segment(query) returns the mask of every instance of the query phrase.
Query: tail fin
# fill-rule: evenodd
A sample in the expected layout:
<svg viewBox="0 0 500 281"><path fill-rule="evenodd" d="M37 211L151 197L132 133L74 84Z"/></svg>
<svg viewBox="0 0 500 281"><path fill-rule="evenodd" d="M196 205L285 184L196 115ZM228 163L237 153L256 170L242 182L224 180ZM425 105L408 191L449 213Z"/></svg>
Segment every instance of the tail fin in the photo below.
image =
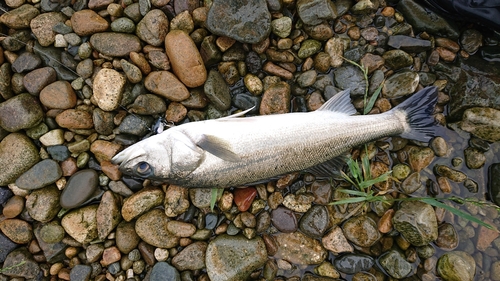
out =
<svg viewBox="0 0 500 281"><path fill-rule="evenodd" d="M406 120L409 126L405 132L400 135L401 137L426 142L435 136L438 130L438 124L433 116L434 109L437 102L438 91L436 87L426 87L413 95L402 103L395 107L392 111L403 111L406 115Z"/></svg>

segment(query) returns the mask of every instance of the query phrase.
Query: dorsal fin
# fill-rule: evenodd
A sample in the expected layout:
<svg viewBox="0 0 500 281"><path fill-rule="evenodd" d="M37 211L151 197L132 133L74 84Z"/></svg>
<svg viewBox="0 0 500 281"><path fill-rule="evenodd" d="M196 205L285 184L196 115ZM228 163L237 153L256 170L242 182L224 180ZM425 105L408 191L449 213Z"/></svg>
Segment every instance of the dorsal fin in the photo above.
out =
<svg viewBox="0 0 500 281"><path fill-rule="evenodd" d="M352 106L350 95L350 89L345 90L338 93L332 97L318 109L316 110L319 111L330 111L347 114L348 115L353 115L357 112L353 105Z"/></svg>

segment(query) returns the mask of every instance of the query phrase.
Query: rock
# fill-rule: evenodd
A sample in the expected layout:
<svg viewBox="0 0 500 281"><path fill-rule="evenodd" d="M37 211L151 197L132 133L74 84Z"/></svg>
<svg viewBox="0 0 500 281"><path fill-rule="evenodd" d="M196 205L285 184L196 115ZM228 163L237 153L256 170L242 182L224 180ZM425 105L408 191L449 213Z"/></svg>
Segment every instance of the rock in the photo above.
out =
<svg viewBox="0 0 500 281"><path fill-rule="evenodd" d="M124 201L121 211L123 217L126 221L130 221L135 218L145 213L153 208L162 204L164 199L165 193L161 189L149 187L143 189L129 197Z"/></svg>
<svg viewBox="0 0 500 281"><path fill-rule="evenodd" d="M175 102L171 102L173 103L170 103L167 109L165 114L167 122L171 122L178 123L182 121L186 116L188 111L181 103Z"/></svg>
<svg viewBox="0 0 500 281"><path fill-rule="evenodd" d="M349 219L343 224L343 228L344 234L348 240L357 245L361 247L369 247L376 243L381 237L381 234L378 230L377 224L370 217L366 216L357 216Z"/></svg>
<svg viewBox="0 0 500 281"><path fill-rule="evenodd" d="M349 64L344 66L339 67L334 70L334 77L335 83L337 87L343 90L350 89L350 93L352 97L360 96L364 96L365 92L366 85L362 71L357 67Z"/></svg>
<svg viewBox="0 0 500 281"><path fill-rule="evenodd" d="M337 270L347 274L354 274L363 271L367 271L372 268L375 263L374 259L369 256L361 254L345 254L335 259L333 264Z"/></svg>
<svg viewBox="0 0 500 281"><path fill-rule="evenodd" d="M30 242L33 237L33 233L32 226L27 222L23 220L19 219L6 219L0 222L0 229L2 233L15 243L20 244L26 244Z"/></svg>
<svg viewBox="0 0 500 281"><path fill-rule="evenodd" d="M90 42L95 49L99 52L105 55L115 57L123 57L127 56L132 52L139 52L141 49L140 39L134 35L122 33L103 32L101 33L94 33L90 38Z"/></svg>
<svg viewBox="0 0 500 281"><path fill-rule="evenodd" d="M282 38L285 38L289 36L292 28L292 21L290 17L285 16L280 18L276 19L271 22L271 29L273 33Z"/></svg>
<svg viewBox="0 0 500 281"><path fill-rule="evenodd" d="M296 5L298 14L303 23L307 25L317 25L325 21L334 20L337 16L337 11L335 5L331 1L323 0L299 0Z"/></svg>
<svg viewBox="0 0 500 281"><path fill-rule="evenodd" d="M5 236L6 235L0 234L0 262L4 262L8 254L10 253L18 247L18 244L15 243Z"/></svg>
<svg viewBox="0 0 500 281"><path fill-rule="evenodd" d="M29 190L33 190L41 188L46 186L57 181L62 175L62 171L60 167L56 161L50 159L46 159L38 163L31 168L20 176L15 182L18 187L22 189Z"/></svg>
<svg viewBox="0 0 500 281"><path fill-rule="evenodd" d="M329 55L330 59L330 66L334 68L340 67L343 64L344 60L343 58L344 48L343 40L337 37L332 37L334 38L329 39L325 45L325 52Z"/></svg>
<svg viewBox="0 0 500 281"><path fill-rule="evenodd" d="M61 195L60 204L63 208L70 209L79 207L93 195L98 187L99 180L98 175L96 171L91 169L85 169L79 171L71 176L68 180L64 189Z"/></svg>
<svg viewBox="0 0 500 281"><path fill-rule="evenodd" d="M283 201L283 205L288 208L295 212L304 213L308 211L311 207L311 204L314 200L314 196L310 194L289 194L287 195L286 195Z"/></svg>
<svg viewBox="0 0 500 281"><path fill-rule="evenodd" d="M46 243L51 244L58 243L62 241L65 235L65 233L64 229L58 222L54 221L48 223L41 226L37 237L37 240L39 235L41 240Z"/></svg>
<svg viewBox="0 0 500 281"><path fill-rule="evenodd" d="M40 66L42 62L40 58L40 57L35 54L29 52L25 52L18 56L12 64L12 70L17 73L21 73L31 71ZM19 90L14 90L15 92L19 92ZM13 83L13 86L17 84Z"/></svg>
<svg viewBox="0 0 500 281"><path fill-rule="evenodd" d="M467 179L467 175L460 171L452 169L444 165L434 165L434 170L437 175L445 177L455 182L459 183L463 182Z"/></svg>
<svg viewBox="0 0 500 281"><path fill-rule="evenodd" d="M2 213L4 217L10 219L10 218L14 218L21 214L23 210L25 205L24 202L24 198L16 195L12 197L7 201L3 207L3 209Z"/></svg>
<svg viewBox="0 0 500 281"><path fill-rule="evenodd" d="M283 113L289 113L290 109L291 90L289 84L283 82L279 82L269 87L263 94L259 112L262 115L274 114Z"/></svg>
<svg viewBox="0 0 500 281"><path fill-rule="evenodd" d="M56 116L56 123L61 127L69 129L91 129L93 126L93 120L91 115L86 111L75 109L67 109Z"/></svg>
<svg viewBox="0 0 500 281"><path fill-rule="evenodd" d="M140 241L140 238L135 231L135 222L127 222L123 221L119 223L116 229L116 244L119 250L124 254L128 254L137 247Z"/></svg>
<svg viewBox="0 0 500 281"><path fill-rule="evenodd" d="M185 212L189 207L188 193L188 189L186 188L170 184L165 193L164 207L166 215L169 217L175 217Z"/></svg>
<svg viewBox="0 0 500 281"><path fill-rule="evenodd" d="M43 13L32 19L30 23L31 30L37 39L40 45L45 46L43 47L49 46L54 43L56 34L53 30L53 27L58 23L62 23L67 19L62 13L58 12L49 12L47 13Z"/></svg>
<svg viewBox="0 0 500 281"><path fill-rule="evenodd" d="M163 11L158 9L153 9L147 13L137 25L136 30L136 35L142 40L153 46L160 46L165 41L165 37L169 30L169 22L167 17Z"/></svg>
<svg viewBox="0 0 500 281"><path fill-rule="evenodd" d="M415 92L419 83L419 77L418 73L410 71L404 72L399 72L392 75L386 80L382 88L382 93L384 97L389 99L401 97L408 95Z"/></svg>
<svg viewBox="0 0 500 281"><path fill-rule="evenodd" d="M438 236L435 242L436 246L437 246L442 249L449 251L449 250L453 250L458 246L459 240L458 234L453 225L448 223L444 223L439 226L438 231Z"/></svg>
<svg viewBox="0 0 500 281"><path fill-rule="evenodd" d="M475 29L466 29L461 35L460 42L461 47L462 46L463 50L472 55L472 54L476 53L480 46L482 46L483 37L482 33Z"/></svg>
<svg viewBox="0 0 500 281"><path fill-rule="evenodd" d="M69 276L70 276L70 280L78 281L81 281L90 280L91 275L92 271L92 267L88 265L78 264L71 269Z"/></svg>
<svg viewBox="0 0 500 281"><path fill-rule="evenodd" d="M342 228L336 226L329 231L326 235L322 237L322 241L323 247L327 250L331 252L335 255L345 252L353 252L354 250L353 246L349 243L344 235Z"/></svg>
<svg viewBox="0 0 500 281"><path fill-rule="evenodd" d="M379 264L388 274L394 278L398 279L402 279L410 275L413 269L411 264L408 262L403 254L396 250L390 250L386 252L379 257Z"/></svg>
<svg viewBox="0 0 500 281"><path fill-rule="evenodd" d="M252 272L263 265L267 260L267 252L262 238L256 237L250 240L242 236L237 236L221 235L210 241L206 251L206 256L205 260L206 268L210 280L225 280L230 281L243 280L247 279Z"/></svg>
<svg viewBox="0 0 500 281"><path fill-rule="evenodd" d="M312 237L319 238L323 236L324 232L328 229L329 225L329 216L327 208L323 206L319 205L314 205L301 217L300 222L300 228L303 233L307 235Z"/></svg>
<svg viewBox="0 0 500 281"><path fill-rule="evenodd" d="M171 221L167 226L167 230L176 236L181 237L189 237L193 235L196 231L196 226L190 223L178 221Z"/></svg>
<svg viewBox="0 0 500 281"><path fill-rule="evenodd" d="M432 48L432 44L430 40L425 40L403 35L393 35L388 38L387 45L393 48L402 50L409 53L418 53L430 50Z"/></svg>
<svg viewBox="0 0 500 281"><path fill-rule="evenodd" d="M190 94L185 85L179 81L177 77L171 73L167 71L152 71L145 79L144 84L147 89L152 92L158 95L173 101L177 101L179 102L189 98Z"/></svg>
<svg viewBox="0 0 500 281"><path fill-rule="evenodd" d="M28 137L18 133L13 133L6 136L0 143L0 167L2 167L2 173L0 173L0 186L4 186L15 181L19 176L29 169L39 161L38 149L34 145Z"/></svg>
<svg viewBox="0 0 500 281"><path fill-rule="evenodd" d="M284 259L294 264L301 265L319 264L324 261L327 256L327 252L318 241L305 235L300 232L295 232L291 233L280 233L273 236L278 246L278 249L274 257L278 259Z"/></svg>
<svg viewBox="0 0 500 281"><path fill-rule="evenodd" d="M100 162L109 161L122 149L121 145L116 143L103 140L96 140L91 144L90 148L90 152L92 152L97 160Z"/></svg>
<svg viewBox="0 0 500 281"><path fill-rule="evenodd" d="M271 17L265 0L252 1L246 0L242 1L232 0L228 1L220 0L215 0L212 5L207 15L206 24L208 30L215 34L232 38L239 42L253 44L261 42L270 34L271 28Z"/></svg>
<svg viewBox="0 0 500 281"><path fill-rule="evenodd" d="M410 243L415 246L424 246L438 238L438 230L436 217L434 209L429 205L423 202L417 201L404 201L401 205L399 210L394 214L393 223L395 229L400 232L403 237Z"/></svg>
<svg viewBox="0 0 500 281"><path fill-rule="evenodd" d="M280 231L284 233L289 233L294 232L296 231L298 227L297 218L293 212L291 210L281 206L280 206L271 211L271 221L274 227L275 227Z"/></svg>
<svg viewBox="0 0 500 281"><path fill-rule="evenodd" d="M18 29L29 28L31 20L40 14L40 11L31 4L25 4L21 6L6 13L3 13L0 17L0 22L1 22L8 27L14 29Z"/></svg>
<svg viewBox="0 0 500 281"><path fill-rule="evenodd" d="M158 262L153 266L149 280L154 281L170 280L174 281L181 281L181 278L179 272L173 267L167 263L165 262Z"/></svg>
<svg viewBox="0 0 500 281"><path fill-rule="evenodd" d="M89 243L98 237L97 228L97 223L96 216L98 205L90 205L70 212L65 215L61 220L61 224L68 235L80 243L84 244Z"/></svg>
<svg viewBox="0 0 500 281"><path fill-rule="evenodd" d="M142 137L149 133L151 128L155 121L151 116L139 116L134 114L132 115L128 115L123 119L118 128L119 134L128 134Z"/></svg>
<svg viewBox="0 0 500 281"><path fill-rule="evenodd" d="M478 137L491 142L495 142L500 140L500 111L493 108L488 108L474 107L464 111L462 122L459 123L462 130L469 132Z"/></svg>
<svg viewBox="0 0 500 281"><path fill-rule="evenodd" d="M437 265L437 271L440 276L445 280L450 281L470 281L474 280L475 270L476 272L476 267L474 259L467 253L462 251L453 251L443 254L439 259Z"/></svg>
<svg viewBox="0 0 500 281"><path fill-rule="evenodd" d="M108 190L103 195L99 204L97 211L97 226L98 236L101 240L105 240L106 238L115 228L121 220L122 218L120 211L120 205L116 196L112 192Z"/></svg>
<svg viewBox="0 0 500 281"><path fill-rule="evenodd" d="M23 84L26 89L29 93L33 95L37 95L41 92L43 88L51 83L55 82L57 78L55 70L51 67L42 67L44 68L39 68L32 71L26 74L23 78Z"/></svg>
<svg viewBox="0 0 500 281"><path fill-rule="evenodd" d="M383 54L383 57L385 61L385 64L394 70L398 70L398 69L410 66L413 64L413 57L407 53L401 50L389 50Z"/></svg>
<svg viewBox="0 0 500 281"><path fill-rule="evenodd" d="M248 210L252 204L257 194L257 190L255 188L251 187L246 187L248 188L240 188L235 190L233 194L234 194L234 201L240 212L244 212Z"/></svg>
<svg viewBox="0 0 500 281"><path fill-rule="evenodd" d="M43 112L41 107L36 98L28 94L21 94L0 103L0 126L4 129L10 132L15 132L24 129L30 128L38 124L43 119Z"/></svg>
<svg viewBox="0 0 500 281"><path fill-rule="evenodd" d="M418 32L426 31L426 32L440 36L452 39L458 39L460 33L459 32L456 26L451 24L439 15L431 10L420 5L413 1L409 0L403 0L398 3L397 8L404 16L408 23Z"/></svg>
<svg viewBox="0 0 500 281"><path fill-rule="evenodd" d="M41 90L40 95L40 102L44 105L49 108L60 109L67 109L75 107L77 101L77 97L69 82L65 81L57 81L48 85Z"/></svg>
<svg viewBox="0 0 500 281"><path fill-rule="evenodd" d="M172 258L172 265L180 271L191 270L199 270L205 268L205 255L207 248L208 244L205 242L199 241L191 244L186 247Z"/></svg>
<svg viewBox="0 0 500 281"><path fill-rule="evenodd" d="M401 190L406 194L411 194L415 192L421 188L422 187L422 183L421 179L420 174L419 172L415 172L411 174L402 182L401 186Z"/></svg>
<svg viewBox="0 0 500 281"><path fill-rule="evenodd" d="M496 204L500 206L500 180L498 180L500 177L500 163L492 163L490 167L488 173L488 191L492 200Z"/></svg>
<svg viewBox="0 0 500 281"><path fill-rule="evenodd" d="M171 30L165 38L165 43L166 53L170 61L173 71L181 82L188 87L193 88L203 85L207 79L207 72L201 56L194 42L188 34L180 30Z"/></svg>
<svg viewBox="0 0 500 281"><path fill-rule="evenodd" d="M11 277L16 277L30 279L34 279L40 276L41 270L37 262L33 258L32 254L28 250L28 249L24 247L17 249L8 254L3 265L2 274Z"/></svg>
<svg viewBox="0 0 500 281"><path fill-rule="evenodd" d="M158 209L154 209L140 216L137 220L135 226L135 230L138 236L145 242L153 246L167 249L172 248L177 246L179 242L179 237L175 236L167 230L167 225L170 220L165 214L164 210Z"/></svg>
<svg viewBox="0 0 500 281"><path fill-rule="evenodd" d="M448 146L445 140L441 137L436 137L431 141L430 146L434 152L436 156L441 157L446 156L448 153Z"/></svg>
<svg viewBox="0 0 500 281"><path fill-rule="evenodd" d="M115 110L119 107L122 100L124 87L126 82L126 78L116 70L112 69L102 68L96 75L94 79L93 86L93 97L99 107L100 108L105 111L111 111Z"/></svg>
<svg viewBox="0 0 500 281"><path fill-rule="evenodd" d="M321 42L317 40L312 39L308 39L304 41L303 41L297 55L299 58L304 59L309 57L315 54L321 50L322 46Z"/></svg>
<svg viewBox="0 0 500 281"><path fill-rule="evenodd" d="M231 100L230 89L219 72L215 70L211 70L208 75L206 82L204 85L204 92L206 96L211 102L213 106L217 109L222 111L227 110L231 107Z"/></svg>
<svg viewBox="0 0 500 281"><path fill-rule="evenodd" d="M109 26L109 23L95 12L91 10L86 9L86 10L77 11L72 15L71 20L72 27L75 33L81 36L86 36L96 34L98 34L107 30Z"/></svg>
<svg viewBox="0 0 500 281"><path fill-rule="evenodd" d="M478 169L482 167L485 163L486 161L486 157L482 152L477 149L470 147L466 149L465 148L464 153L466 164L469 169Z"/></svg>
<svg viewBox="0 0 500 281"><path fill-rule="evenodd" d="M419 147L411 146L406 148L407 149L408 157L408 162L413 171L418 172L419 172L428 166L434 159L434 153L431 148L425 147Z"/></svg>

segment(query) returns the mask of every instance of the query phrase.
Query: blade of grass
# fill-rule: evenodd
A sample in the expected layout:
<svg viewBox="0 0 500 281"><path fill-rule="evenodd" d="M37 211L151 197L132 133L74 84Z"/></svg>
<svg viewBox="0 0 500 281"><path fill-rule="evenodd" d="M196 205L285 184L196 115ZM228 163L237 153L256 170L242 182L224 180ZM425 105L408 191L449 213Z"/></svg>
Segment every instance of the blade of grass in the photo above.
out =
<svg viewBox="0 0 500 281"><path fill-rule="evenodd" d="M336 201L329 204L336 205L352 203L357 203L361 202L366 201L367 198L365 197L351 197L353 198L349 198L341 199L337 201Z"/></svg>

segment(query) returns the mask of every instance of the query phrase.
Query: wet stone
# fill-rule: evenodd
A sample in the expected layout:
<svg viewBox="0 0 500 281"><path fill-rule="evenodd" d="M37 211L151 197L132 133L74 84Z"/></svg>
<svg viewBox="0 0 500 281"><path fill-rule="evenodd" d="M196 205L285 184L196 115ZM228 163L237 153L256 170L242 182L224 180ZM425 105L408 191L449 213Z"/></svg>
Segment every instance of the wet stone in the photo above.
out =
<svg viewBox="0 0 500 281"><path fill-rule="evenodd" d="M332 2L324 0L302 0L297 2L297 11L299 16L303 22L307 25L317 25L326 20L326 21L335 19L337 16L337 12L335 6Z"/></svg>
<svg viewBox="0 0 500 281"><path fill-rule="evenodd" d="M210 241L206 253L206 269L210 280L226 280L230 281L243 280L247 279L254 270L263 266L267 259L267 252L262 238L257 237L250 240L240 235L235 236L221 235Z"/></svg>
<svg viewBox="0 0 500 281"><path fill-rule="evenodd" d="M240 212L244 212L248 210L253 202L257 194L257 190L256 189L252 187L247 187L249 188L240 188L235 190L234 193L234 201Z"/></svg>
<svg viewBox="0 0 500 281"><path fill-rule="evenodd" d="M206 23L207 28L213 33L218 35L230 37L240 42L254 44L263 40L271 33L271 16L267 7L266 1L262 0L254 1L239 1L233 0L229 1L219 0L215 0L212 5L208 13Z"/></svg>
<svg viewBox="0 0 500 281"><path fill-rule="evenodd" d="M460 128L465 131L469 132L478 137L488 141L493 142L500 140L500 111L493 108L474 107L469 109L465 110L462 121L460 124Z"/></svg>
<svg viewBox="0 0 500 281"><path fill-rule="evenodd" d="M396 49L400 49L406 52L411 53L417 53L429 50L432 48L432 42L429 40L420 39L408 36L402 35L392 35L394 36L389 36L388 40L387 45Z"/></svg>
<svg viewBox="0 0 500 281"><path fill-rule="evenodd" d="M500 163L495 163L490 166L488 173L488 191L491 197L493 202L494 202L498 205L500 205L500 181L494 179L499 179L500 177Z"/></svg>
<svg viewBox="0 0 500 281"><path fill-rule="evenodd" d="M143 115L151 115L163 113L165 112L167 108L164 99L156 95L150 94L142 94L136 98L133 104L128 106L128 110L132 113Z"/></svg>
<svg viewBox="0 0 500 281"><path fill-rule="evenodd" d="M408 162L410 166L414 171L419 172L423 169L427 167L433 160L434 158L434 154L433 150L427 147L420 147L410 146L412 147L407 147L408 155Z"/></svg>
<svg viewBox="0 0 500 281"><path fill-rule="evenodd" d="M401 279L406 277L410 274L413 269L411 264L407 261L403 254L396 250L391 250L379 256L379 262L382 268L391 276L397 279Z"/></svg>
<svg viewBox="0 0 500 281"><path fill-rule="evenodd" d="M70 280L79 281L83 281L90 280L91 275L92 271L92 267L88 265L78 264L73 267L70 272Z"/></svg>
<svg viewBox="0 0 500 281"><path fill-rule="evenodd" d="M0 173L0 186L4 186L15 181L19 176L29 169L39 161L38 149L34 145L28 137L18 133L13 133L6 136L0 143L0 165L2 167L2 173Z"/></svg>
<svg viewBox="0 0 500 281"><path fill-rule="evenodd" d="M70 151L69 151L67 146L63 145L55 145L47 147L47 151L52 159L58 161L64 161L70 157Z"/></svg>
<svg viewBox="0 0 500 281"><path fill-rule="evenodd" d="M439 226L438 231L438 236L435 242L436 246L437 246L442 249L447 250L453 250L458 246L459 240L458 234L453 225L448 223L444 223Z"/></svg>
<svg viewBox="0 0 500 281"><path fill-rule="evenodd" d="M486 156L480 151L474 148L470 147L466 149L465 148L464 153L466 164L469 169L478 169L482 167L485 164L486 160Z"/></svg>
<svg viewBox="0 0 500 281"><path fill-rule="evenodd" d="M360 96L364 95L365 91L366 84L364 82L364 78L363 74L360 69L355 66L351 65L347 65L334 69L334 75L335 83L339 88L344 90L349 88L351 96Z"/></svg>
<svg viewBox="0 0 500 281"><path fill-rule="evenodd" d="M400 209L395 214L393 220L394 228L399 231L404 238L410 243L415 246L424 246L430 242L434 241L438 236L438 231L437 222L434 210L431 206L425 203L417 201L406 201L401 204Z"/></svg>
<svg viewBox="0 0 500 281"><path fill-rule="evenodd" d="M82 204L93 195L95 191L98 186L98 175L96 171L91 169L86 169L78 172L72 175L68 180L66 186L61 195L60 203L63 208L70 209L78 207Z"/></svg>
<svg viewBox="0 0 500 281"><path fill-rule="evenodd" d="M280 113L288 113L290 109L290 95L291 91L290 87L287 83L283 82L278 83L274 84L265 91L262 97L261 105L259 111L261 115L264 115Z"/></svg>
<svg viewBox="0 0 500 281"><path fill-rule="evenodd" d="M128 134L138 136L143 136L150 132L150 128L151 128L154 122L153 118L149 116L139 116L130 114L126 116L121 123L118 128L120 134Z"/></svg>
<svg viewBox="0 0 500 281"><path fill-rule="evenodd" d="M344 235L342 228L336 226L326 234L326 235L322 237L322 243L324 248L336 255L345 252L353 252L354 250L353 246L349 243Z"/></svg>
<svg viewBox="0 0 500 281"><path fill-rule="evenodd" d="M312 39L308 39L303 42L302 43L297 55L298 55L298 57L303 59L311 56L315 54L321 50L322 44L317 40Z"/></svg>
<svg viewBox="0 0 500 281"><path fill-rule="evenodd" d="M273 236L278 246L278 249L274 257L278 259L283 259L295 264L300 265L319 264L324 261L327 256L327 252L318 241L299 232L295 232L291 233L280 233Z"/></svg>
<svg viewBox="0 0 500 281"><path fill-rule="evenodd" d="M315 205L310 209L301 217L300 224L300 228L302 232L309 236L318 238L323 236L324 232L326 231L329 226L329 218L327 208L323 206L319 205Z"/></svg>
<svg viewBox="0 0 500 281"><path fill-rule="evenodd" d="M401 190L406 194L411 194L415 192L421 188L422 187L422 183L420 175L418 172L415 172L411 174L402 182L401 186Z"/></svg>
<svg viewBox="0 0 500 281"><path fill-rule="evenodd" d="M347 274L354 274L358 272L364 271L368 271L375 263L374 259L369 256L361 254L345 254L334 260L334 265L337 270Z"/></svg>
<svg viewBox="0 0 500 281"><path fill-rule="evenodd" d="M151 270L150 280L153 281L171 280L174 281L181 281L181 278L179 273L176 268L175 268L166 262L157 262L153 267L152 272Z"/></svg>
<svg viewBox="0 0 500 281"><path fill-rule="evenodd" d="M394 70L398 70L398 69L410 66L413 64L413 57L407 53L401 50L390 50L386 52L385 52L383 56L385 60L385 64Z"/></svg>
<svg viewBox="0 0 500 281"><path fill-rule="evenodd" d="M474 280L474 275L476 271L476 267L475 262L472 256L465 252L461 251L453 251L443 254L439 259L437 265L437 273L445 280L457 280L470 281Z"/></svg>
<svg viewBox="0 0 500 281"><path fill-rule="evenodd" d="M353 217L348 220L343 224L343 228L344 234L348 240L357 245L361 247L369 247L376 243L381 237L381 233L378 231L377 224L372 219L367 216L356 216L358 217Z"/></svg>
<svg viewBox="0 0 500 281"><path fill-rule="evenodd" d="M455 182L461 183L467 179L467 175L460 171L453 169L450 168L444 165L434 165L434 170L436 174L447 178Z"/></svg>
<svg viewBox="0 0 500 281"><path fill-rule="evenodd" d="M53 183L59 179L62 175L62 171L59 165L56 161L50 159L46 159L38 163L31 168L19 177L16 181L16 185L20 188L28 190L33 190L41 188Z"/></svg>
<svg viewBox="0 0 500 281"><path fill-rule="evenodd" d="M205 268L205 255L207 248L208 244L205 242L199 241L185 247L182 251L175 255L172 261L172 265L176 268L181 271L190 270L199 270Z"/></svg>
<svg viewBox="0 0 500 281"><path fill-rule="evenodd" d="M271 212L271 221L274 226L280 231L284 233L290 233L296 231L298 226L297 223L297 219L294 213L289 209L280 206Z"/></svg>
<svg viewBox="0 0 500 281"><path fill-rule="evenodd" d="M391 99L405 96L415 92L419 83L419 78L418 73L410 71L405 72L399 72L389 77L384 84L382 91L384 97Z"/></svg>
<svg viewBox="0 0 500 281"><path fill-rule="evenodd" d="M292 28L292 22L291 18L287 17L281 17L281 18L273 20L271 23L271 29L273 33L282 38L285 38L289 36Z"/></svg>
<svg viewBox="0 0 500 281"><path fill-rule="evenodd" d="M0 103L0 126L4 129L10 132L14 132L23 129L31 128L39 123L43 117L43 112L41 107L36 98L28 94L21 94Z"/></svg>
<svg viewBox="0 0 500 281"><path fill-rule="evenodd" d="M231 100L230 89L219 72L215 70L211 70L208 75L208 77L204 86L204 92L207 97L211 102L216 109L221 110L226 110L230 108L231 104Z"/></svg>

